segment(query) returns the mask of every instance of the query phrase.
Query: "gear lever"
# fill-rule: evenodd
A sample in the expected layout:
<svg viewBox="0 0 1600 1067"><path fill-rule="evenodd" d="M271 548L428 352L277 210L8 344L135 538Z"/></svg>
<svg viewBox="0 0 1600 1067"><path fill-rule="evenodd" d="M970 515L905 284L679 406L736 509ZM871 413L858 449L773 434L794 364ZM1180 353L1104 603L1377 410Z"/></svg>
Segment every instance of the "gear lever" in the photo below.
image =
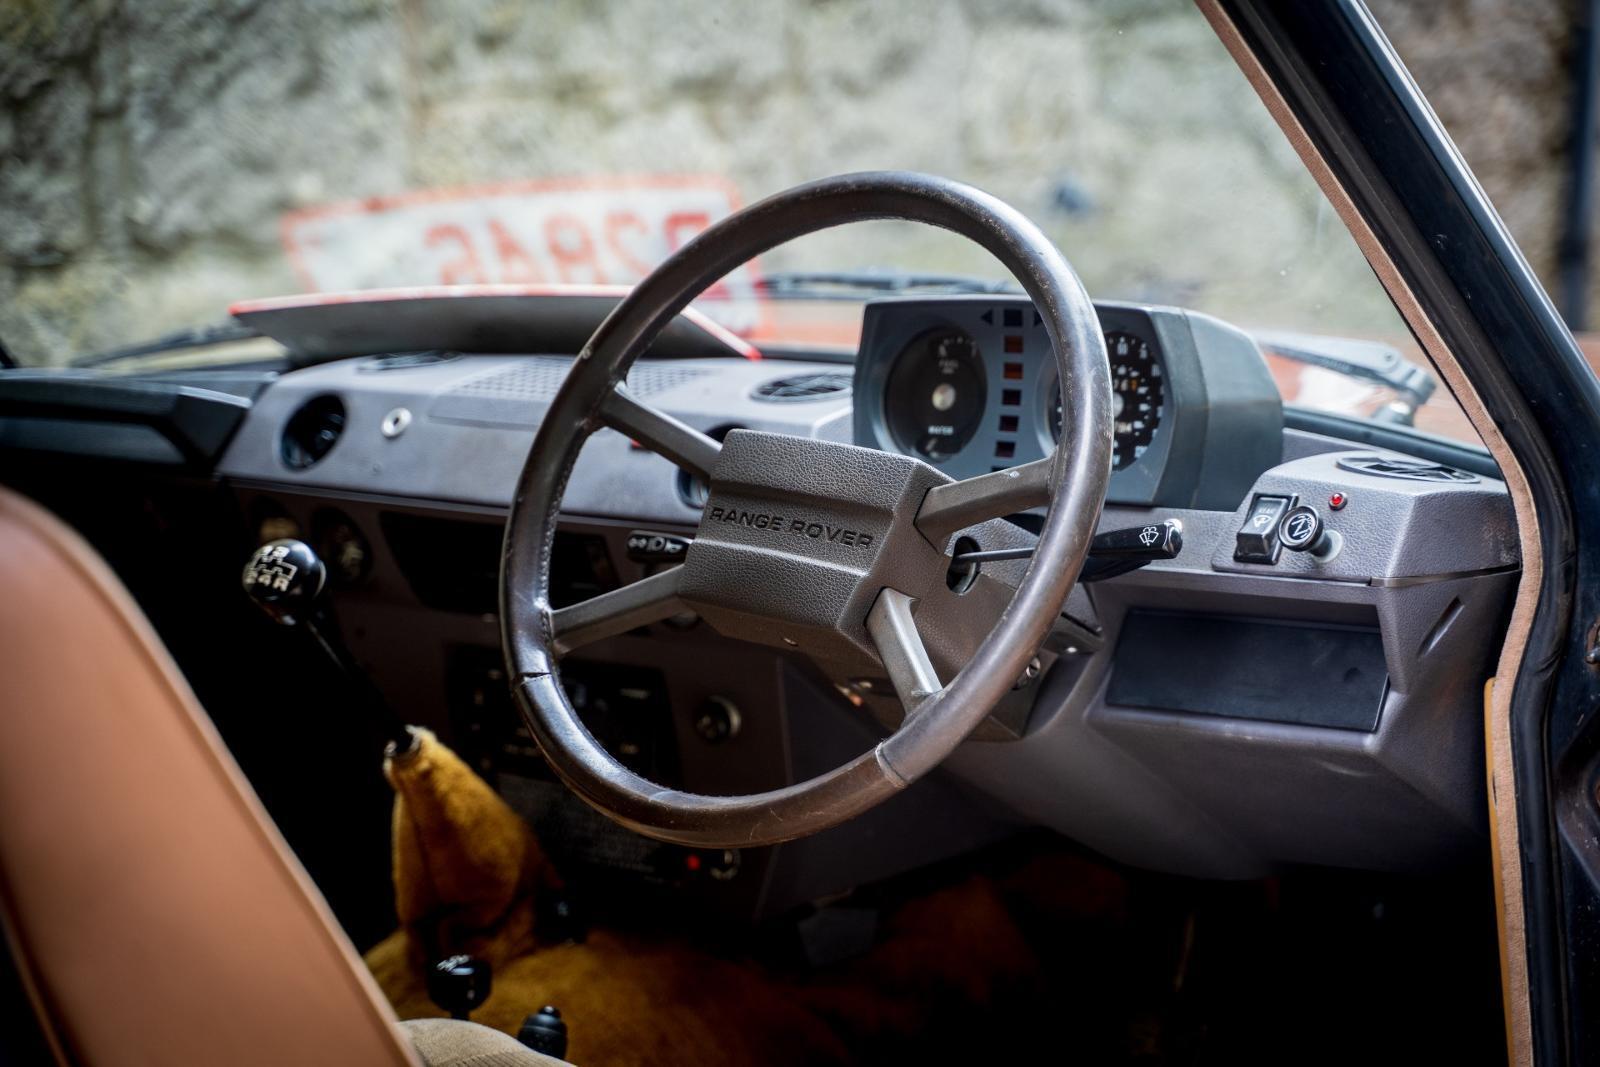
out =
<svg viewBox="0 0 1600 1067"><path fill-rule="evenodd" d="M310 546L296 539L279 539L259 546L247 563L240 578L245 592L275 623L303 629L360 693L367 713L396 753L408 752L415 744L414 736L398 718L366 675L357 667L320 602L327 578L326 566Z"/></svg>

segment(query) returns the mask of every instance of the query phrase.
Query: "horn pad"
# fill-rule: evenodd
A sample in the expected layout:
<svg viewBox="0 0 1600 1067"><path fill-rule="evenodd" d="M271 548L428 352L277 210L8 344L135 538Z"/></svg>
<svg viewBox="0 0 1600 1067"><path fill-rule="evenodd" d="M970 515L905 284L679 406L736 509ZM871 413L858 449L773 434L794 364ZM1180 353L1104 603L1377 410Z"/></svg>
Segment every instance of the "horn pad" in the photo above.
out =
<svg viewBox="0 0 1600 1067"><path fill-rule="evenodd" d="M803 651L827 659L874 651L864 623L878 593L889 586L916 598L942 579L949 562L917 529L913 521L928 490L951 479L925 463L905 456L850 445L737 429L725 439L696 538L686 556L679 595L720 632L746 640Z"/></svg>

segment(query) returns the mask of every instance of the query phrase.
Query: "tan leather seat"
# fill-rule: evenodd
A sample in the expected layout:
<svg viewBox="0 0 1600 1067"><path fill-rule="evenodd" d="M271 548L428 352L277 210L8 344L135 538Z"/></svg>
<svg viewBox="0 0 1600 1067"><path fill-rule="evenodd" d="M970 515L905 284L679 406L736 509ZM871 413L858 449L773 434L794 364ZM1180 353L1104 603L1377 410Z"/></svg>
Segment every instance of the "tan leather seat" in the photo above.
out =
<svg viewBox="0 0 1600 1067"><path fill-rule="evenodd" d="M398 1022L303 870L286 846L150 627L110 570L77 536L35 505L0 488L0 898L12 951L58 1060L93 1067L141 1064L224 1064L241 1067L311 1064L414 1065L421 1060L486 1064L555 1063L473 1024L426 1024L413 1039Z"/></svg>

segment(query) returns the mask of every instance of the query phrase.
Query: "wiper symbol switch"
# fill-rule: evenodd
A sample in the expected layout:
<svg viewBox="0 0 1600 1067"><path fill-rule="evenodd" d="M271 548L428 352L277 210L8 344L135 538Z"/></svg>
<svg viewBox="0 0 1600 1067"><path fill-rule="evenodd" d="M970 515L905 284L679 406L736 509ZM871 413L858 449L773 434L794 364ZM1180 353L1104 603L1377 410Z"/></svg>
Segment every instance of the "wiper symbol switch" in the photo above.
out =
<svg viewBox="0 0 1600 1067"><path fill-rule="evenodd" d="M1253 498L1245 519L1236 535L1236 548L1233 559L1238 562L1270 564L1276 563L1280 554L1279 525L1284 515L1295 503L1294 497L1263 494L1256 494Z"/></svg>

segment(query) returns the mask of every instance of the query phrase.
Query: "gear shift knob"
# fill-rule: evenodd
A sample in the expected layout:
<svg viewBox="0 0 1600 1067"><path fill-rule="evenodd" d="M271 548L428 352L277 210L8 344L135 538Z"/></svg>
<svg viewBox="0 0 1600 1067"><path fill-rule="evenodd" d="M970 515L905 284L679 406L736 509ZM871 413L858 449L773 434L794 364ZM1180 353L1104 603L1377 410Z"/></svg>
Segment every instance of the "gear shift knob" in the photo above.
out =
<svg viewBox="0 0 1600 1067"><path fill-rule="evenodd" d="M287 625L294 625L305 620L312 612L326 582L326 566L309 545L299 540L281 539L262 544L252 555L243 570L241 580L245 592L274 620Z"/></svg>

